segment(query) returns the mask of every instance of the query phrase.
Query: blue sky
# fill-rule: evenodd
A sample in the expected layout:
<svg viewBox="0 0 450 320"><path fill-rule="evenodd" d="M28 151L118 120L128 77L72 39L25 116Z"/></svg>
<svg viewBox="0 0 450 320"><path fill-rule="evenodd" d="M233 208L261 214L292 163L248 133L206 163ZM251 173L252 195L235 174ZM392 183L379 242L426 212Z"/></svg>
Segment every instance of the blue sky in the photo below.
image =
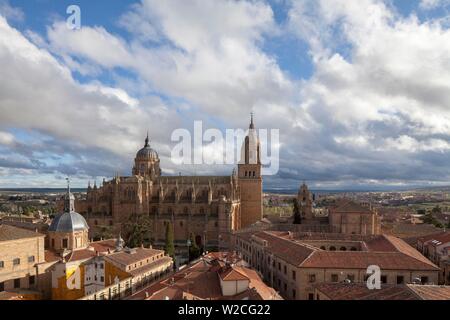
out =
<svg viewBox="0 0 450 320"><path fill-rule="evenodd" d="M292 188L305 179L316 189L391 188L449 184L450 118L448 89L450 77L449 18L447 0L370 0L354 1L330 0L212 1L205 4L200 1L108 1L0 0L0 63L7 67L0 69L0 187L56 187L64 184L64 175L71 175L75 186L82 187L90 180L100 180L118 173L129 176L134 155L142 144L146 131L150 132L153 147L159 152L164 174L230 174L231 166L177 166L171 162L171 133L178 128L192 128L194 120L202 120L205 128L246 128L252 110L259 128L280 130L280 172L265 179L266 187ZM72 4L80 5L82 29L74 31L65 28L66 8ZM215 147L211 145L208 150L213 158Z"/></svg>

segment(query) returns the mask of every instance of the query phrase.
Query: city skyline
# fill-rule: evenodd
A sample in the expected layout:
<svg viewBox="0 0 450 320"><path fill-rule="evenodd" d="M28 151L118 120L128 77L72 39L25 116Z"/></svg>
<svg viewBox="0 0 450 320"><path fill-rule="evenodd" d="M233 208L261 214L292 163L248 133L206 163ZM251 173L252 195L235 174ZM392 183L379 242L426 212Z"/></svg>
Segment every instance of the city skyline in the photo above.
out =
<svg viewBox="0 0 450 320"><path fill-rule="evenodd" d="M66 25L68 1L1 1L0 6L0 62L2 66L0 81L0 188L29 187L62 187L68 174L72 177L74 187L86 187L89 180L100 182L117 174L130 175L133 156L142 146L148 129L152 147L160 154L163 175L199 175L230 174L234 166L175 166L169 157L174 144L170 140L173 131L180 128L193 130L194 121L202 121L205 128L230 129L247 128L250 112L255 112L255 123L258 129L280 129L280 169L278 175L265 177L265 189L295 188L305 179L313 189L392 189L450 185L450 112L447 105L450 73L448 66L449 46L448 1L381 1L367 0L350 3L346 1L239 1L192 2L126 1L107 5L101 2L77 1L81 11L81 30L70 30ZM210 143L208 156L214 157L214 145Z"/></svg>

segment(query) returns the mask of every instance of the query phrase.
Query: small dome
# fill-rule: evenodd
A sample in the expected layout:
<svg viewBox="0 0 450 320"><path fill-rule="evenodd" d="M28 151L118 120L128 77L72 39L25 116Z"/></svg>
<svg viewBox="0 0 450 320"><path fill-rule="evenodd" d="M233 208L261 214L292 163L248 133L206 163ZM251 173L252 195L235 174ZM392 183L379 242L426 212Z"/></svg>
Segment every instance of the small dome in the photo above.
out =
<svg viewBox="0 0 450 320"><path fill-rule="evenodd" d="M155 160L159 159L158 153L153 149L151 148L149 144L149 140L148 136L147 136L144 147L137 152L136 157L137 159L144 160Z"/></svg>
<svg viewBox="0 0 450 320"><path fill-rule="evenodd" d="M69 232L85 230L89 229L88 225L86 221L83 216L76 212L66 212L58 214L53 220L48 230L48 231L53 232Z"/></svg>

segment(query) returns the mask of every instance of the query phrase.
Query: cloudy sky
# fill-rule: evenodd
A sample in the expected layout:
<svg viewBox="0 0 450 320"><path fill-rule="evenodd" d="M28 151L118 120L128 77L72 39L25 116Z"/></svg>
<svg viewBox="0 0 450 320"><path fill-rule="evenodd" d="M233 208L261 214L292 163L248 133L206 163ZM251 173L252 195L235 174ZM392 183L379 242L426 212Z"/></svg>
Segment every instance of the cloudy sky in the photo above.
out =
<svg viewBox="0 0 450 320"><path fill-rule="evenodd" d="M130 1L0 0L0 187L64 187L64 176L70 175L75 186L84 187L90 179L99 181L116 173L129 176L135 152L141 147L148 129L152 147L159 152L164 174L230 174L231 166L176 166L171 162L172 132L179 127L192 130L195 120L202 120L204 128L244 128L248 126L250 112L254 111L257 128L280 129L280 169L278 175L265 178L265 186L271 188L290 188L305 180L315 188L391 188L450 184L450 0L295 0L250 1L154 0ZM72 3L81 7L81 30L70 30L66 24L66 9ZM206 156L214 156L213 146L209 146Z"/></svg>

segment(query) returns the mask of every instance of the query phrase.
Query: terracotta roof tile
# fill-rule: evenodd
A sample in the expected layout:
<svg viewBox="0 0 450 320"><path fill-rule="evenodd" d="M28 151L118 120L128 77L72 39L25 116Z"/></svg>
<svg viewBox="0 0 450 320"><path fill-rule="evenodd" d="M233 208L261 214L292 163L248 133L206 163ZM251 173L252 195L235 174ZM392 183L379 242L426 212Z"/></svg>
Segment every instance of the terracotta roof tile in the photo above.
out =
<svg viewBox="0 0 450 320"><path fill-rule="evenodd" d="M328 283L316 284L315 288L332 300L421 300L405 286L387 285L382 285L381 290L369 290L365 284Z"/></svg>
<svg viewBox="0 0 450 320"><path fill-rule="evenodd" d="M423 300L450 300L450 286L425 285L416 285L408 284L407 286Z"/></svg>
<svg viewBox="0 0 450 320"><path fill-rule="evenodd" d="M45 235L29 230L12 226L10 225L0 224L0 241L6 241L17 240L27 238L41 237L45 237Z"/></svg>
<svg viewBox="0 0 450 320"><path fill-rule="evenodd" d="M152 257L156 255L163 254L164 251L160 250L145 248L135 248L128 252L124 250L119 252L113 253L105 257L108 260L125 265L129 265Z"/></svg>

